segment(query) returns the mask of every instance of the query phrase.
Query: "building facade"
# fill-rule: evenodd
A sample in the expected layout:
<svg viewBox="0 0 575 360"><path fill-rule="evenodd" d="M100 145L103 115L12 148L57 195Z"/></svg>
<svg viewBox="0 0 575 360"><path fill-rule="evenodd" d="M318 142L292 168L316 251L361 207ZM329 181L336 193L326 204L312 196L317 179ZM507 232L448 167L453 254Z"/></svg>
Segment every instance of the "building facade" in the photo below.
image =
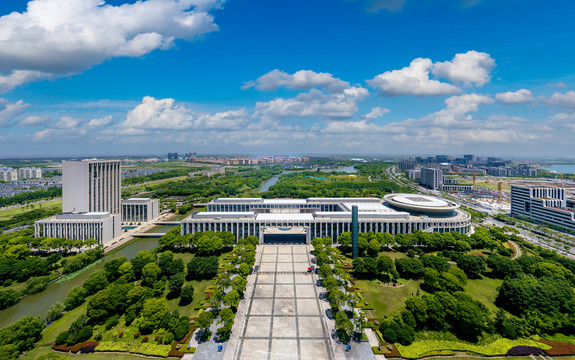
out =
<svg viewBox="0 0 575 360"><path fill-rule="evenodd" d="M18 169L18 178L21 179L38 178L42 178L42 169L37 167L24 167Z"/></svg>
<svg viewBox="0 0 575 360"><path fill-rule="evenodd" d="M83 160L79 161L63 161L63 212L108 212L112 214L119 214L121 203L121 160Z"/></svg>
<svg viewBox="0 0 575 360"><path fill-rule="evenodd" d="M535 187L516 185L511 185L511 215L515 216L520 215L530 218L536 222L543 223L543 222L551 224L575 231L575 212L567 208L567 197L566 190L561 188L547 187Z"/></svg>
<svg viewBox="0 0 575 360"><path fill-rule="evenodd" d="M122 200L122 222L126 223L130 222L134 222L138 223L143 222L147 222L159 216L159 202L157 199L141 198L130 198L132 199Z"/></svg>
<svg viewBox="0 0 575 360"><path fill-rule="evenodd" d="M15 169L6 167L2 167L1 169L0 167L0 181L2 181L9 182L18 180L18 173Z"/></svg>
<svg viewBox="0 0 575 360"><path fill-rule="evenodd" d="M421 171L420 180L420 184L430 189L441 190L443 183L443 172L441 169L433 168L422 168Z"/></svg>
<svg viewBox="0 0 575 360"><path fill-rule="evenodd" d="M34 223L35 236L58 237L79 240L95 239L99 245L106 244L121 234L121 160L98 160L69 161L63 162L63 213Z"/></svg>
<svg viewBox="0 0 575 360"><path fill-rule="evenodd" d="M320 198L298 199L220 198L208 203L207 212L195 213L183 220L181 225L182 235L210 230L215 231L230 231L239 239L252 235L257 236L262 244L267 242L266 237L300 234L302 240L309 244L314 237L331 237L335 242L341 233L351 231L351 206L358 206L359 232L387 232L393 235L407 233L417 230L424 231L469 233L471 225L471 216L452 202L425 195L403 194L387 195L385 200L374 198Z"/></svg>
<svg viewBox="0 0 575 360"><path fill-rule="evenodd" d="M45 236L43 237L63 238L79 240L95 239L98 245L103 245L121 234L121 219L119 214L111 214L107 212L90 212L86 213L64 213L45 219L34 222L35 237Z"/></svg>

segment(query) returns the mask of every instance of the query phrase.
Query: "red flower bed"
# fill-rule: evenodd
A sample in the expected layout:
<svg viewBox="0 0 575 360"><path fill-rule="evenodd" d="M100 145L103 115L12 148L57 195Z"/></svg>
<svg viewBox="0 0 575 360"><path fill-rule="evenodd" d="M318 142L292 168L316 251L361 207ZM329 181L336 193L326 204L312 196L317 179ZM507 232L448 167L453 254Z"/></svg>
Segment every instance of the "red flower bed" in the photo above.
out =
<svg viewBox="0 0 575 360"><path fill-rule="evenodd" d="M553 348L544 351L550 356L552 356L575 355L575 344L572 344L559 341L540 339L539 342L543 343L552 347Z"/></svg>
<svg viewBox="0 0 575 360"><path fill-rule="evenodd" d="M71 348L72 353L76 354L76 353L80 352L84 353L89 352L93 352L95 347L100 343L92 341L91 341L87 341L73 346Z"/></svg>
<svg viewBox="0 0 575 360"><path fill-rule="evenodd" d="M148 341L148 337L147 336L142 339L142 343L146 343Z"/></svg>
<svg viewBox="0 0 575 360"><path fill-rule="evenodd" d="M178 341L181 344L183 344L187 342L189 338L197 328L199 326L195 325L191 325L190 328L190 329L186 335L182 339Z"/></svg>
<svg viewBox="0 0 575 360"><path fill-rule="evenodd" d="M177 349L176 348L176 347L178 343L176 342L174 342L171 347L168 357L182 357L186 354L185 353ZM187 346L187 344L185 344L181 346Z"/></svg>
<svg viewBox="0 0 575 360"><path fill-rule="evenodd" d="M55 342L53 342L52 345L52 349L56 351L67 352L69 352L71 349L71 347L69 346L64 345L66 344L60 345L55 345Z"/></svg>
<svg viewBox="0 0 575 360"><path fill-rule="evenodd" d="M206 296L205 300L209 300L209 299L213 293L212 292L208 292Z"/></svg>
<svg viewBox="0 0 575 360"><path fill-rule="evenodd" d="M397 348L394 344L384 343L382 343L382 348L387 348L390 344L392 348L388 353L385 354L386 359L387 358L400 358L401 356L398 349Z"/></svg>

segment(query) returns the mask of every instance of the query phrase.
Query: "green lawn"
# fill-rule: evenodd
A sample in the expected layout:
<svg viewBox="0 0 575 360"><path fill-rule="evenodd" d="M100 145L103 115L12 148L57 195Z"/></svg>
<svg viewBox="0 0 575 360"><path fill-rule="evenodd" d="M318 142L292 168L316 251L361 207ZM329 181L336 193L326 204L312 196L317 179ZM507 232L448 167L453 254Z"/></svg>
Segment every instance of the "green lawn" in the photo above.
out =
<svg viewBox="0 0 575 360"><path fill-rule="evenodd" d="M44 202L37 204L33 204L34 207L19 207L0 210L0 220L6 220L10 219L13 215L25 213L25 212L36 209L47 209L59 207L61 208L62 204L62 199L58 199L56 200L52 200Z"/></svg>
<svg viewBox="0 0 575 360"><path fill-rule="evenodd" d="M498 310L494 303L497 293L496 288L502 284L503 280L497 279L493 279L484 277L481 279L469 279L465 288L466 294L473 298L482 302L494 313Z"/></svg>
<svg viewBox="0 0 575 360"><path fill-rule="evenodd" d="M362 280L356 280L356 285L360 287L364 292L363 296L365 300L372 304L375 310L368 311L368 317L382 318L386 315L392 314L394 313L404 306L405 299L411 295L416 293L419 286L419 281L410 281L406 283L406 285L399 287L388 287L380 284L376 281Z"/></svg>

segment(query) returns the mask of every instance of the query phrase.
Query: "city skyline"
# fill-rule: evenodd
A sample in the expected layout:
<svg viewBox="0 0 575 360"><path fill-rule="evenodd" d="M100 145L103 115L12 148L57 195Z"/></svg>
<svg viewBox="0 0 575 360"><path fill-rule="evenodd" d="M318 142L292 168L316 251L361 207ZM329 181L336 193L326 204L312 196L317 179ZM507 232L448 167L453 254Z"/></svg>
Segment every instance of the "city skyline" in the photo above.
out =
<svg viewBox="0 0 575 360"><path fill-rule="evenodd" d="M575 52L574 29L569 16L575 5L565 0L550 5L541 1L442 1L423 4L414 0L294 1L287 3L251 1L181 0L110 1L96 0L32 0L0 4L0 152L2 156L164 153L171 149L209 154L404 154L471 153L506 156L568 156L575 131L575 77L569 60Z"/></svg>

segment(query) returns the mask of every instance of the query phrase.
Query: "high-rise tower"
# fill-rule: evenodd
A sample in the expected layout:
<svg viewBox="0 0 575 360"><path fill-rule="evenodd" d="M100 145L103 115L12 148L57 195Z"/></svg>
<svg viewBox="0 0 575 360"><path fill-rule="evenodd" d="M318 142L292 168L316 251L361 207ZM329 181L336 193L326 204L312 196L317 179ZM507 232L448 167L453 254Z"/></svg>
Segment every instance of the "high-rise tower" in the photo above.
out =
<svg viewBox="0 0 575 360"><path fill-rule="evenodd" d="M121 210L121 160L83 160L81 161L67 161L63 162L63 212L108 212L112 214L118 214Z"/></svg>

